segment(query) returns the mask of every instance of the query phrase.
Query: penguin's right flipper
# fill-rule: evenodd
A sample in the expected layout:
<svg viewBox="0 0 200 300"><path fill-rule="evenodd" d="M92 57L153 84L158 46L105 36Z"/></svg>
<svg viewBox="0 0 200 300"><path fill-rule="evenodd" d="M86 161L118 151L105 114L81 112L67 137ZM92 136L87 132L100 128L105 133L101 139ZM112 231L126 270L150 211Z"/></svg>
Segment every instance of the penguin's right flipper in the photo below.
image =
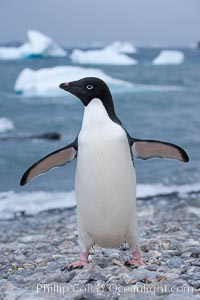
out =
<svg viewBox="0 0 200 300"><path fill-rule="evenodd" d="M20 184L22 186L28 183L29 181L53 168L59 167L64 165L71 161L76 157L77 153L77 145L76 141L72 143L65 147L55 151L49 154L32 165L24 174L21 179Z"/></svg>

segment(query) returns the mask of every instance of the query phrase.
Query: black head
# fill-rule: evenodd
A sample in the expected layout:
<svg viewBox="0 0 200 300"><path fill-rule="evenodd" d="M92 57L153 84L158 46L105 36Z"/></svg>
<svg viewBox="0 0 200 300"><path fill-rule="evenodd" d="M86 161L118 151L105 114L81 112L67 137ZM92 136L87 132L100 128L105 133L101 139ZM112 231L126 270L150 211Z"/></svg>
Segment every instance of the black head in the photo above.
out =
<svg viewBox="0 0 200 300"><path fill-rule="evenodd" d="M69 92L74 95L78 97L84 105L85 106L86 106L95 98L97 98L101 100L108 114L115 122L120 123L120 122L115 113L114 106L112 98L112 96L108 87L104 81L98 78L92 77L87 77L76 81L64 83L62 83L58 86L62 89Z"/></svg>
<svg viewBox="0 0 200 300"><path fill-rule="evenodd" d="M82 79L75 81L67 83L61 83L59 87L64 90L67 91L76 96L80 99L85 106L89 104L92 99L96 98L100 99L103 103L110 100L110 97L112 100L112 97L108 87L104 81L98 78L92 77L87 77Z"/></svg>

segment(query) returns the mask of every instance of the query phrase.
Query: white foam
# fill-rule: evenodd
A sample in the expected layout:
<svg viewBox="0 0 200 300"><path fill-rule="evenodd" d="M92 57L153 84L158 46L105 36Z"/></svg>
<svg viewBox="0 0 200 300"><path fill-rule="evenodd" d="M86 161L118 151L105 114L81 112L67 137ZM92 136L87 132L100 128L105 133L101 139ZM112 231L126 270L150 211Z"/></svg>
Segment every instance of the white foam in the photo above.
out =
<svg viewBox="0 0 200 300"><path fill-rule="evenodd" d="M171 65L177 64L181 64L184 60L184 53L181 52L176 50L162 50L159 55L153 60L153 64L156 65L160 65L173 64Z"/></svg>
<svg viewBox="0 0 200 300"><path fill-rule="evenodd" d="M137 187L137 197L140 198L153 197L159 195L168 195L174 193L181 195L187 194L191 192L199 192L200 190L200 183L198 183L196 184L180 185L176 185L166 186L162 184L138 184Z"/></svg>
<svg viewBox="0 0 200 300"><path fill-rule="evenodd" d="M72 52L71 57L72 61L76 63L82 64L107 65L133 65L138 64L136 60L126 55L125 53L135 53L136 49L129 43L126 43L116 42L102 49L98 50L91 50L85 51L78 49L76 49Z"/></svg>
<svg viewBox="0 0 200 300"><path fill-rule="evenodd" d="M0 192L0 218L8 218L13 217L14 212L24 211L28 214L35 214L45 210L59 208L68 208L76 206L74 191L68 192L47 192L43 191L29 192L25 192L17 193L13 191L6 192Z"/></svg>
<svg viewBox="0 0 200 300"><path fill-rule="evenodd" d="M114 78L106 74L100 69L86 68L71 66L60 66L58 67L48 68L37 70L36 71L28 68L25 68L19 75L16 81L14 89L18 93L20 93L26 96L66 96L66 92L63 91L58 87L60 83L64 82L77 80L84 77L98 77L105 81L112 89L119 88L123 88L130 89L134 86L129 82Z"/></svg>
<svg viewBox="0 0 200 300"><path fill-rule="evenodd" d="M27 33L28 38L28 42L24 43L22 46L18 47L0 47L0 59L18 59L27 58L35 56L35 57L39 56L46 57L52 56L50 57L62 57L67 55L67 52L57 44L49 37L37 31L33 30L29 30Z"/></svg>
<svg viewBox="0 0 200 300"><path fill-rule="evenodd" d="M75 195L75 191L65 192L48 192L44 191L26 192L17 193L13 191L8 191L6 192L0 192L0 218L8 218L13 217L14 212L24 211L28 214L35 214L45 210L60 208L70 208L76 206ZM137 184L137 198L141 198L154 197L159 195L163 196L173 194L171 193L176 193L180 196L187 196L188 193L195 192L200 192L200 182L195 184L166 186L162 184Z"/></svg>
<svg viewBox="0 0 200 300"><path fill-rule="evenodd" d="M10 119L6 118L0 118L0 132L2 133L7 131L12 130L15 128L14 125L14 124Z"/></svg>

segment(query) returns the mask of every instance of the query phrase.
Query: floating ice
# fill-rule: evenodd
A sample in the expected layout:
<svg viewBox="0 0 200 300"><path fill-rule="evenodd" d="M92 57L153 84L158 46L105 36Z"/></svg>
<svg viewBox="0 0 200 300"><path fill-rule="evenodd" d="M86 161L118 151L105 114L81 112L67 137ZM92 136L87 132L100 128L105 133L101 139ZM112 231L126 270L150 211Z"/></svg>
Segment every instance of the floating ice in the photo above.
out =
<svg viewBox="0 0 200 300"><path fill-rule="evenodd" d="M0 59L20 59L34 57L63 57L67 55L67 52L53 41L51 38L37 31L31 30L30 29L27 33L28 38L28 42L19 47L0 47Z"/></svg>
<svg viewBox="0 0 200 300"><path fill-rule="evenodd" d="M58 87L60 83L68 81L72 81L80 79L84 77L96 77L100 78L106 82L112 90L116 91L123 90L128 90L133 89L133 84L129 82L122 80L113 78L105 73L100 69L86 68L74 66L58 66L60 67L46 68L35 71L26 67L19 75L16 81L14 89L17 93L22 94L26 96L56 96L54 95L66 96L66 93L59 89Z"/></svg>
<svg viewBox="0 0 200 300"><path fill-rule="evenodd" d="M156 65L177 64L181 64L184 60L184 53L180 52L181 51L171 50L162 50L159 55L153 60L153 64Z"/></svg>
<svg viewBox="0 0 200 300"><path fill-rule="evenodd" d="M123 42L117 41L113 43L112 44L105 47L105 49L109 49L122 53L133 54L137 52L137 50L132 44L128 42Z"/></svg>
<svg viewBox="0 0 200 300"><path fill-rule="evenodd" d="M72 52L71 57L72 61L76 63L85 64L91 64L98 65L96 64L107 65L133 65L138 64L136 60L130 57L123 53L135 53L136 51L134 47L129 43L126 43L116 42L102 49L98 50L91 50L85 51L78 49L76 49Z"/></svg>
<svg viewBox="0 0 200 300"><path fill-rule="evenodd" d="M159 92L178 91L183 89L179 86L159 85L152 85L136 84L109 76L100 69L94 68L87 68L75 66L58 66L60 67L46 68L37 70L33 70L28 68L22 70L17 79L15 84L14 89L16 93L21 94L27 97L43 97L66 96L65 92L58 88L59 84L63 82L76 80L80 79L84 77L96 77L100 78L106 82L111 90L112 93L120 93L133 92L137 93L152 92Z"/></svg>
<svg viewBox="0 0 200 300"><path fill-rule="evenodd" d="M0 131L1 133L4 132L11 130L15 129L14 128L14 125L12 121L10 119L6 118L0 118Z"/></svg>

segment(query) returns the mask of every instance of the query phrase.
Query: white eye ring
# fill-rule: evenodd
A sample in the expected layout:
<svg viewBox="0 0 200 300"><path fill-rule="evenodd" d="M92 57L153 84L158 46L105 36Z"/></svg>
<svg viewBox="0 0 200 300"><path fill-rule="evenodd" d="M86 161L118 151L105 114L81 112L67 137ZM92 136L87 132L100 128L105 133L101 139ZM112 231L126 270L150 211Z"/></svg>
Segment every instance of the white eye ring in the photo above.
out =
<svg viewBox="0 0 200 300"><path fill-rule="evenodd" d="M93 85L88 85L85 87L89 90L93 89Z"/></svg>

